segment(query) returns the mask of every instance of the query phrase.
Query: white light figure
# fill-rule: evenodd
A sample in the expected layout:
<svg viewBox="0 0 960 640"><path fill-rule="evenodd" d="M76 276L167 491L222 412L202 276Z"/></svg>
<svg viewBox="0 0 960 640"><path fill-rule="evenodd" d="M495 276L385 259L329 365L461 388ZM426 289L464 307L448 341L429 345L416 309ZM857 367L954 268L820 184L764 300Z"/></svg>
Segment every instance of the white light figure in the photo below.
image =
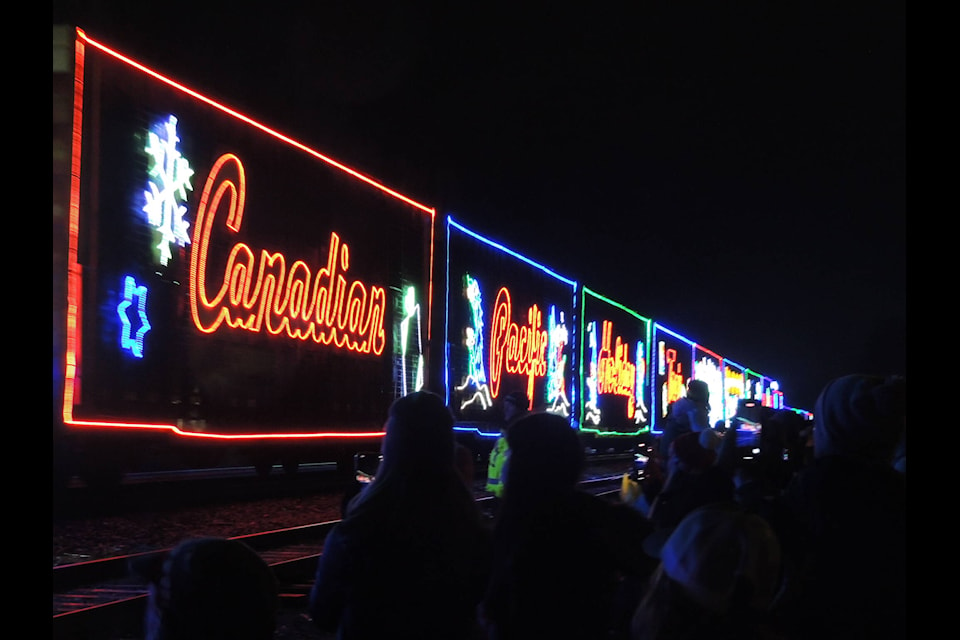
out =
<svg viewBox="0 0 960 640"><path fill-rule="evenodd" d="M710 358L703 356L695 363L694 370L694 378L702 380L707 384L711 398L715 400L710 404L709 418L709 423L712 427L723 418L723 373L717 362Z"/></svg>
<svg viewBox="0 0 960 640"><path fill-rule="evenodd" d="M584 422L588 424L599 425L601 418L601 413L598 403L598 358L597 339L596 335L597 331L596 322L592 322L587 325L588 345L590 352L590 357L588 361L588 375L586 381L587 390L584 417Z"/></svg>
<svg viewBox="0 0 960 640"><path fill-rule="evenodd" d="M415 287L408 287L403 299L403 306L404 316L401 322L401 357L402 395L408 395L408 374L406 369L407 359L407 348L411 327L411 322L415 320L416 324L417 352L413 391L418 391L424 387L423 355L421 335L420 312L420 307L416 300Z"/></svg>
<svg viewBox="0 0 960 640"><path fill-rule="evenodd" d="M482 296L478 281L468 274L464 278L464 294L470 304L472 319L472 326L464 329L464 343L468 352L467 374L462 384L454 389L469 396L461 402L460 410L477 402L484 411L492 406L492 402L483 363L484 359L483 340L483 326ZM474 388L472 394L466 390L470 387Z"/></svg>
<svg viewBox="0 0 960 640"><path fill-rule="evenodd" d="M157 247L160 253L159 258L162 265L167 265L171 257L170 244L175 243L182 247L190 243L188 232L189 224L183 219L188 209L180 203L186 200L186 190L193 190L190 182L193 172L189 164L176 147L180 140L176 133L177 118L171 115L162 126L164 138L151 131L148 135L148 139L145 151L150 158L148 190L144 191L145 203L142 210L147 214L148 222L160 232L161 240Z"/></svg>
<svg viewBox="0 0 960 640"><path fill-rule="evenodd" d="M724 383L726 404L725 409L725 425L729 428L732 417L736 414L739 404L739 400L745 396L744 387L744 374L729 367L725 367L724 372Z"/></svg>
<svg viewBox="0 0 960 640"><path fill-rule="evenodd" d="M559 324L556 319L556 306L551 306L548 322L548 334L549 338L548 349L547 394L548 411L566 417L570 416L570 402L566 394L565 378L567 358L564 352L568 339L568 331L565 325L563 311L559 312Z"/></svg>

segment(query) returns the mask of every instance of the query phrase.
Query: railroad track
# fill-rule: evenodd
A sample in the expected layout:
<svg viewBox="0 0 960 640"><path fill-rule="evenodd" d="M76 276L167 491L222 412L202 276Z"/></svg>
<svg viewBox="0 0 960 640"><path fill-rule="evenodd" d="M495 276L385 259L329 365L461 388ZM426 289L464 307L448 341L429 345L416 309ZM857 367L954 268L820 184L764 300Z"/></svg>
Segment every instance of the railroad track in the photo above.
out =
<svg viewBox="0 0 960 640"><path fill-rule="evenodd" d="M138 637L142 630L147 591L144 584L129 573L129 562L136 558L157 552L121 556L53 567L53 638L81 639ZM327 533L339 520L237 537L258 552L273 570L281 587L282 601L305 596Z"/></svg>
<svg viewBox="0 0 960 640"><path fill-rule="evenodd" d="M143 553L57 566L53 567L53 638L67 640L111 640L141 638L147 594L146 585L130 574L129 564L133 559L158 552ZM299 606L308 593L326 535L339 520L235 537L257 550L273 570L280 587L281 606ZM587 478L580 485L595 495L611 498L619 493L620 474ZM487 501L489 497L478 497L478 504Z"/></svg>

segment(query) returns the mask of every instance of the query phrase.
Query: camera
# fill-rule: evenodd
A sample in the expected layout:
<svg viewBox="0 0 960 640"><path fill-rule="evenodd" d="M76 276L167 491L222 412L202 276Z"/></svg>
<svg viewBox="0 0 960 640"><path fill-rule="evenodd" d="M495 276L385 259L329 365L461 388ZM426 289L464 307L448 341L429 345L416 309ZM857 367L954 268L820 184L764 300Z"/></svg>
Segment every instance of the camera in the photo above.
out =
<svg viewBox="0 0 960 640"><path fill-rule="evenodd" d="M363 484L368 484L373 481L377 473L382 457L381 453L369 452L361 452L354 455L354 462L355 478L358 483Z"/></svg>
<svg viewBox="0 0 960 640"><path fill-rule="evenodd" d="M751 449L759 447L762 428L761 418L763 406L757 401L740 399L738 403L738 408L734 421L737 432L737 447Z"/></svg>

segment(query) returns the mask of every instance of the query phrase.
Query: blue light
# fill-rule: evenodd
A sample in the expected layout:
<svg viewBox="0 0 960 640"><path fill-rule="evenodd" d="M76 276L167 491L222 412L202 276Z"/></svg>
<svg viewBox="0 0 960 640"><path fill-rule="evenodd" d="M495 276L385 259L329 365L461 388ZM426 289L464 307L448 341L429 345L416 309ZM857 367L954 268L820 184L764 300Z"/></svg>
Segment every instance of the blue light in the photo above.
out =
<svg viewBox="0 0 960 640"><path fill-rule="evenodd" d="M656 329L659 331L663 331L668 334L683 341L692 346L696 346L695 342L679 334L672 331L660 324L656 322Z"/></svg>
<svg viewBox="0 0 960 640"><path fill-rule="evenodd" d="M460 432L472 432L477 434L478 436L488 438L496 438L501 435L500 431L490 432L481 431L480 429L471 427L462 427L454 426L453 429Z"/></svg>
<svg viewBox="0 0 960 640"><path fill-rule="evenodd" d="M448 216L448 247L449 245L449 226L453 226L465 233L483 242L523 261L539 269L557 279L574 287L577 287L577 282L573 280L563 277L545 266L538 263L506 247L484 237L464 227Z"/></svg>
<svg viewBox="0 0 960 640"><path fill-rule="evenodd" d="M137 286L135 279L131 276L125 276L123 298L116 308L122 325L121 334L121 348L130 351L136 358L143 358L143 348L144 336L151 328L146 312L147 289L145 285ZM140 324L134 335L131 335L132 325L127 312L135 296L137 300L137 311Z"/></svg>

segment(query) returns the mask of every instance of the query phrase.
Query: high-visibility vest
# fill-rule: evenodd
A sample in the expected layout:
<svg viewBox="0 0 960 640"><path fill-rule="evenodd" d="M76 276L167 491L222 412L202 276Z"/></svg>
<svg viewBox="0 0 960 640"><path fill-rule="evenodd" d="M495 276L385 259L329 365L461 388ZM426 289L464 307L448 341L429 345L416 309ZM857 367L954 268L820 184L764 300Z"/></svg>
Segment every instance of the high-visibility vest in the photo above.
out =
<svg viewBox="0 0 960 640"><path fill-rule="evenodd" d="M620 498L623 503L632 503L637 500L641 493L641 488L639 482L633 480L629 473L624 473L622 477L620 493Z"/></svg>
<svg viewBox="0 0 960 640"><path fill-rule="evenodd" d="M489 456L487 481L485 487L487 491L492 493L497 497L502 497L503 491L504 473L507 459L509 455L509 450L505 436L500 436Z"/></svg>

